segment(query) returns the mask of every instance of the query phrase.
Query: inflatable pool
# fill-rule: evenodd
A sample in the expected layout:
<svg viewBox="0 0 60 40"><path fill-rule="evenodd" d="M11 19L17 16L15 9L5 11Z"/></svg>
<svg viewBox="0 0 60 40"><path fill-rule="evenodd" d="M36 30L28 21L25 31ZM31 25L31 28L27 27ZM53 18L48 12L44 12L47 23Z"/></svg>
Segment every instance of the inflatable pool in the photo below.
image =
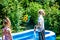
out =
<svg viewBox="0 0 60 40"><path fill-rule="evenodd" d="M32 28L31 30L29 30L17 33L12 33L13 39L14 40L38 40L38 32L36 30L36 39L34 36L34 32ZM46 30L45 31L45 40L56 40L56 36L54 32ZM0 39L1 40L1 37Z"/></svg>

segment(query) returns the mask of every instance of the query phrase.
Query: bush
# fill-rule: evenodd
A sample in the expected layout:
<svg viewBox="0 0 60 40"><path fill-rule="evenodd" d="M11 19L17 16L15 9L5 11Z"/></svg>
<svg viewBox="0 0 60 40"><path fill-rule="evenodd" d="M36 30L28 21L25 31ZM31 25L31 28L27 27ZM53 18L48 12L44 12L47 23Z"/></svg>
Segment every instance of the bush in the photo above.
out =
<svg viewBox="0 0 60 40"><path fill-rule="evenodd" d="M3 8L4 13L5 11L6 17L7 15L10 19L12 23L11 22L12 26L12 29L16 31L16 32L19 31L20 31L20 23L22 22L21 18L23 15L24 10L18 1L19 0L13 0L15 1L9 0L5 0L7 1L4 1L3 5L5 5L5 8Z"/></svg>
<svg viewBox="0 0 60 40"><path fill-rule="evenodd" d="M6 7L2 9L4 10L2 10L0 9L1 10L0 13L0 18L2 16L3 19L3 16L8 16L10 19L12 23L12 27L13 25L12 29L16 31L19 31L21 26L22 25L20 25L22 21L21 18L23 17L23 13L26 12L25 15L27 14L29 18L30 15L31 17L29 22L31 24L28 26L33 25L33 26L37 23L38 15L38 10L42 8L45 9L46 15L44 18L45 18L45 28L49 30L51 30L57 33L60 33L60 23L59 25L60 21L60 11L59 13L60 9L59 11L60 8L58 4L60 2L56 0L42 0L44 1L40 0L3 0L3 3L2 4ZM0 27L1 28L3 26L0 26ZM0 7L1 9L1 5ZM1 24L1 20L0 23ZM56 1L58 2L55 2ZM4 11L4 12L3 13L3 11ZM26 26L25 25L25 27L26 27Z"/></svg>
<svg viewBox="0 0 60 40"><path fill-rule="evenodd" d="M59 33L60 31L59 32L60 29L59 24L60 26L59 22L60 23L59 19L60 20L59 16L60 18L60 13L58 9L58 7L57 9L55 5L55 8L53 5L50 9L50 6L47 11L47 9L44 10L46 10L45 23L45 28L47 29L48 28L50 30L54 31L55 33Z"/></svg>
<svg viewBox="0 0 60 40"><path fill-rule="evenodd" d="M27 12L27 14L31 16L30 21L32 24L33 25L37 23L38 15L38 10L42 8L42 6L38 3L34 2L30 2L30 4L28 8L26 8Z"/></svg>

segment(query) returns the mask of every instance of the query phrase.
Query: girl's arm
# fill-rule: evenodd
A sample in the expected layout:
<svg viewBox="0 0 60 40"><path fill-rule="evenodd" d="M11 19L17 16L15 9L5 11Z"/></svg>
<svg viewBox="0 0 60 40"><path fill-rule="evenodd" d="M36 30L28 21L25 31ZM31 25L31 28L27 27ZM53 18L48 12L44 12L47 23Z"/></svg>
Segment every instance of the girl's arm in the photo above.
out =
<svg viewBox="0 0 60 40"><path fill-rule="evenodd" d="M35 25L34 30L35 32L38 27L38 25Z"/></svg>
<svg viewBox="0 0 60 40"><path fill-rule="evenodd" d="M3 40L3 31L2 33L2 40Z"/></svg>
<svg viewBox="0 0 60 40"><path fill-rule="evenodd" d="M9 34L8 33L10 40L12 40L11 29L9 29L7 30Z"/></svg>
<svg viewBox="0 0 60 40"><path fill-rule="evenodd" d="M11 29L10 31L10 39L12 40Z"/></svg>
<svg viewBox="0 0 60 40"><path fill-rule="evenodd" d="M2 40L4 40L4 33L2 29Z"/></svg>
<svg viewBox="0 0 60 40"><path fill-rule="evenodd" d="M36 27L34 27L34 31L36 31Z"/></svg>
<svg viewBox="0 0 60 40"><path fill-rule="evenodd" d="M35 25L34 30L35 32L37 28L41 26L41 23L39 21L37 25Z"/></svg>
<svg viewBox="0 0 60 40"><path fill-rule="evenodd" d="M41 25L40 21L39 23L38 21L38 27L42 26Z"/></svg>

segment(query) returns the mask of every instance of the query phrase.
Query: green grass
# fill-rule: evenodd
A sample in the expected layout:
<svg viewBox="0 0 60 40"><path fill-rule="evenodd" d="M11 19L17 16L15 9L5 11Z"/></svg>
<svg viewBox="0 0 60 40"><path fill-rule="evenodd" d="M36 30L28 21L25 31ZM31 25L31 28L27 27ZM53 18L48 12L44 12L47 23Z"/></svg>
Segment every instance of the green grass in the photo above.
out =
<svg viewBox="0 0 60 40"><path fill-rule="evenodd" d="M0 30L0 38L2 35L2 30Z"/></svg>
<svg viewBox="0 0 60 40"><path fill-rule="evenodd" d="M60 36L59 34L56 38L56 40L60 40Z"/></svg>

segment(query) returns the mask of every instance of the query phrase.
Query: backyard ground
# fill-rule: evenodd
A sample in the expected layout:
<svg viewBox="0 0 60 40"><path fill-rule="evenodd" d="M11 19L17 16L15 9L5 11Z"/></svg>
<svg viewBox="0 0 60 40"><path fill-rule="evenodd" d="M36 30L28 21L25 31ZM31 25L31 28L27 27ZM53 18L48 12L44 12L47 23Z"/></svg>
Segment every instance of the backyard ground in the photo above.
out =
<svg viewBox="0 0 60 40"><path fill-rule="evenodd" d="M56 38L56 40L60 40L60 36L59 34Z"/></svg>

